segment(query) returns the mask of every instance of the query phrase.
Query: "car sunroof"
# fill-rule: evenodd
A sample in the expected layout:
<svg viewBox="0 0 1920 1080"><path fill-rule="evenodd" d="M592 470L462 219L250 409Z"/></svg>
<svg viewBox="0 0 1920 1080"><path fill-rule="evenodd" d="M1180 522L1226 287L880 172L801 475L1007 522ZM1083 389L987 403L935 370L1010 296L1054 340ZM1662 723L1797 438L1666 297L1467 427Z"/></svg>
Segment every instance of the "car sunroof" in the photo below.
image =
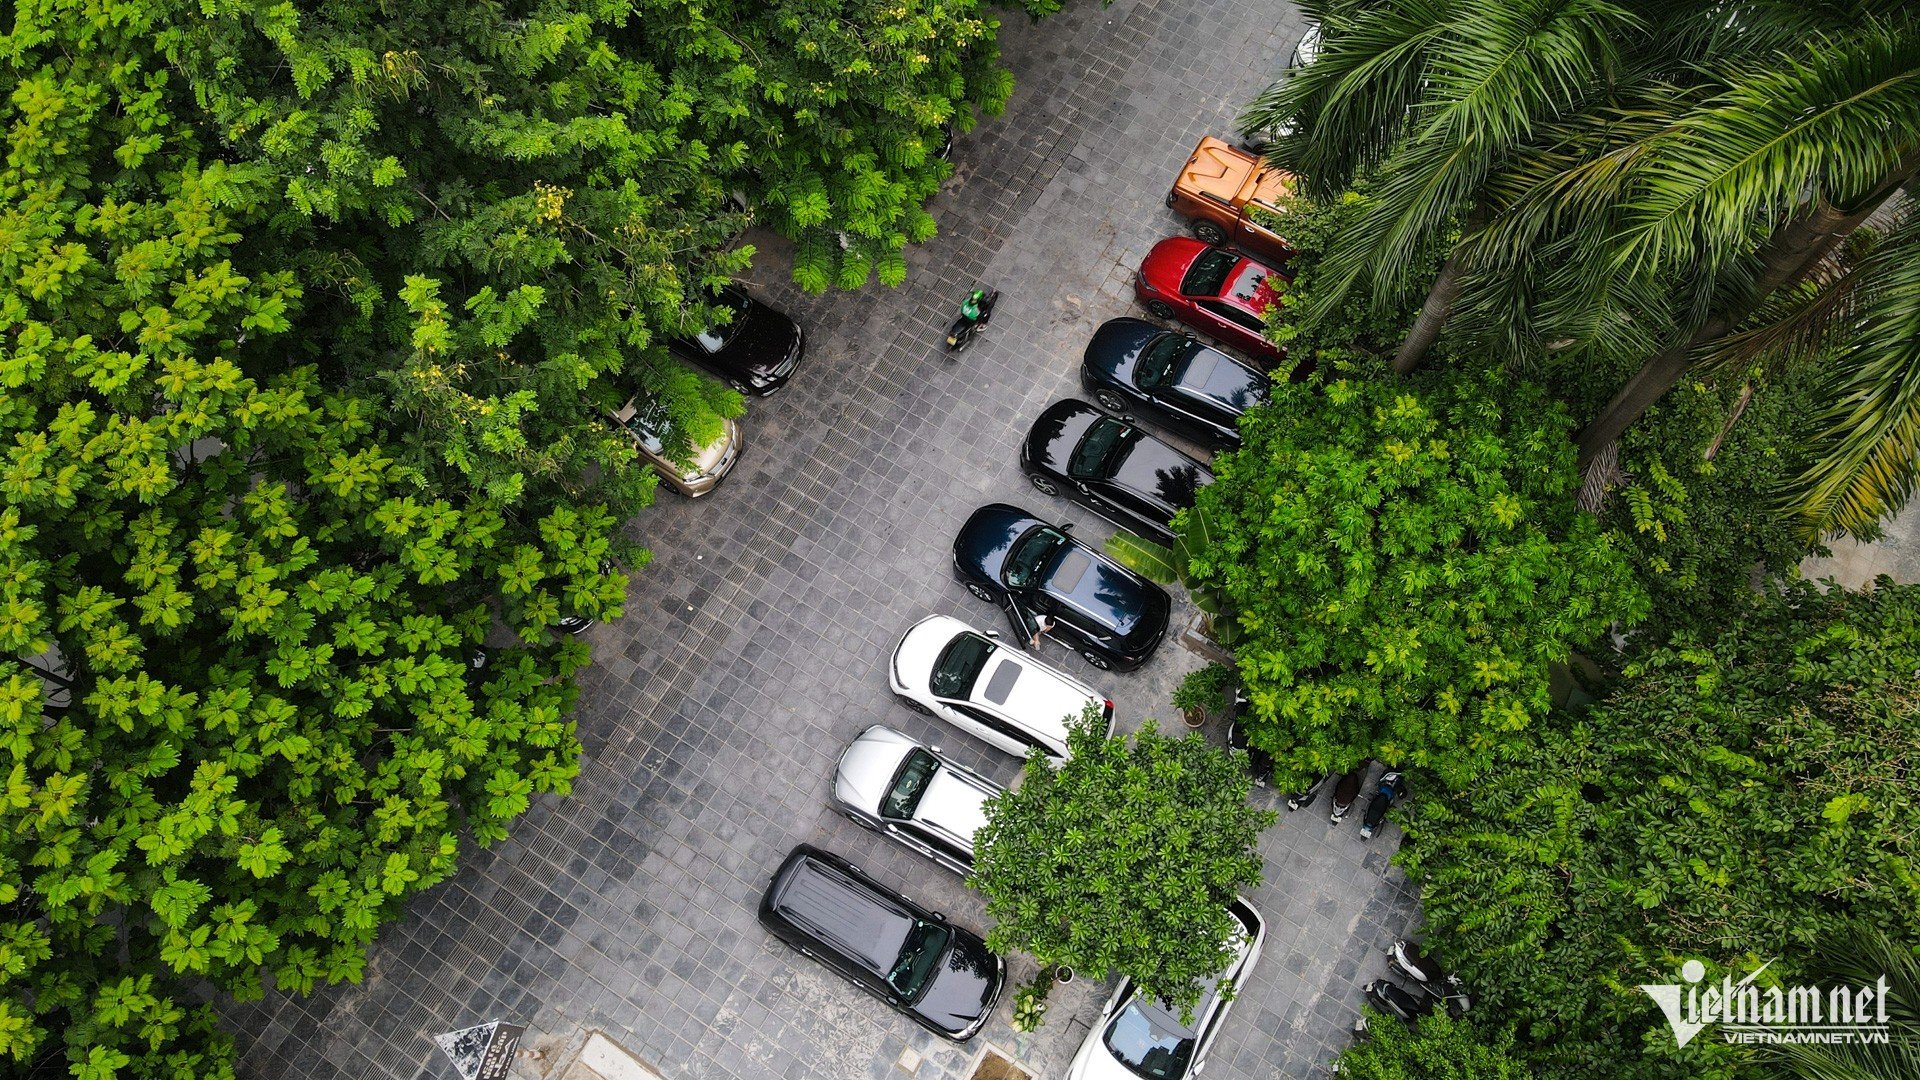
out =
<svg viewBox="0 0 1920 1080"><path fill-rule="evenodd" d="M1076 589L1091 563L1090 557L1078 550L1071 550L1061 560L1051 582L1052 586L1062 592L1071 593Z"/></svg>
<svg viewBox="0 0 1920 1080"><path fill-rule="evenodd" d="M989 702L996 705L1004 705L1022 672L1020 665L1010 659L1004 659L995 670L983 691L984 698Z"/></svg>
<svg viewBox="0 0 1920 1080"><path fill-rule="evenodd" d="M1210 350L1203 350L1191 359L1181 377L1180 381L1189 386L1205 386L1218 363L1218 355Z"/></svg>

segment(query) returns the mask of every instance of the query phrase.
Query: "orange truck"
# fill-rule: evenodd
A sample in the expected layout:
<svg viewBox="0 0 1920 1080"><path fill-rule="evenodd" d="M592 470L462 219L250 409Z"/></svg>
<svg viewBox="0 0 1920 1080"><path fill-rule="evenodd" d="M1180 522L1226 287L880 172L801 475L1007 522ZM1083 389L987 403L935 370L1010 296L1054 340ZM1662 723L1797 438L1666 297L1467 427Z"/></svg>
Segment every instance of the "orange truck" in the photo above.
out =
<svg viewBox="0 0 1920 1080"><path fill-rule="evenodd" d="M1278 261L1292 257L1295 249L1281 236L1256 220L1252 212L1258 208L1264 215L1284 216L1278 201L1294 192L1297 179L1291 174L1267 165L1263 159L1212 136L1205 136L1188 159L1164 201L1169 208L1192 221L1192 232L1210 244L1231 244Z"/></svg>

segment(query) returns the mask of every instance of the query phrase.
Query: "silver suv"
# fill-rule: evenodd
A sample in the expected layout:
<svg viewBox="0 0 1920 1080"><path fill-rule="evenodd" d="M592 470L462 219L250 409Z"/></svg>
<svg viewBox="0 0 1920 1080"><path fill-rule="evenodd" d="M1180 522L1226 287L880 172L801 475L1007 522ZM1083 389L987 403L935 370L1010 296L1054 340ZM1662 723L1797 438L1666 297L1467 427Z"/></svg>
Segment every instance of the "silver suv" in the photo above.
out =
<svg viewBox="0 0 1920 1080"><path fill-rule="evenodd" d="M965 876L972 869L974 832L986 823L984 804L1004 789L941 755L938 747L928 747L884 725L873 725L860 734L842 755L835 775L834 796L844 815L862 827L877 831Z"/></svg>

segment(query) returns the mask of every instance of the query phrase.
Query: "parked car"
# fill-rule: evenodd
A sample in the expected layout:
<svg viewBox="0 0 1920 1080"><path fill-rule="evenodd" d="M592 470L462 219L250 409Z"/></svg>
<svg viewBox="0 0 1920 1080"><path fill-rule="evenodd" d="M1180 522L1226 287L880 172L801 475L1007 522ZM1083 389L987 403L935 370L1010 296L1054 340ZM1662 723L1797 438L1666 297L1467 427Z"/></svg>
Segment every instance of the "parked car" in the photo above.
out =
<svg viewBox="0 0 1920 1080"><path fill-rule="evenodd" d="M741 429L733 419L726 419L721 435L704 446L696 447L685 465L671 457L669 448L674 432L669 418L659 402L630 398L612 417L613 421L629 436L638 452L667 484L687 497L698 497L713 490L737 462L743 445Z"/></svg>
<svg viewBox="0 0 1920 1080"><path fill-rule="evenodd" d="M954 551L956 574L974 596L1003 607L1023 642L1042 624L1051 624L1050 635L1077 650L1088 663L1099 669L1139 667L1158 646L1167 629L1172 602L1164 589L1069 536L1070 525L1056 527L1016 507L993 503L975 511L957 535Z"/></svg>
<svg viewBox="0 0 1920 1080"><path fill-rule="evenodd" d="M1282 273L1228 248L1213 246L1189 237L1168 237L1151 249L1134 278L1136 297L1151 314L1161 319L1175 319L1194 327L1218 341L1275 363L1285 360L1286 350L1266 337L1263 314L1276 305L1287 280Z"/></svg>
<svg viewBox="0 0 1920 1080"><path fill-rule="evenodd" d="M669 350L684 360L712 371L739 392L759 396L772 395L786 384L804 354L804 333L791 318L750 296L738 286L726 286L709 297L710 304L732 310L732 319L688 337L672 338Z"/></svg>
<svg viewBox="0 0 1920 1080"><path fill-rule="evenodd" d="M1180 1011L1139 993L1132 979L1124 979L1111 996L1098 1022L1093 1026L1067 1070L1067 1080L1184 1080L1203 1071L1205 1060L1230 1010L1233 1001L1219 994L1220 986L1230 981L1236 989L1242 986L1258 957L1264 938L1264 923L1244 898L1236 898L1228 908L1242 929L1235 939L1236 957L1223 973L1204 987L1190 1024L1181 1021Z"/></svg>
<svg viewBox="0 0 1920 1080"><path fill-rule="evenodd" d="M1322 25L1316 21L1309 24L1290 56L1288 64L1289 69L1305 67L1317 60L1322 44Z"/></svg>
<svg viewBox="0 0 1920 1080"><path fill-rule="evenodd" d="M1083 386L1102 408L1117 414L1137 412L1215 449L1237 448L1241 439L1236 424L1247 409L1267 399L1268 377L1248 364L1179 331L1168 330L1144 320L1122 317L1103 323L1086 347L1081 375Z"/></svg>
<svg viewBox="0 0 1920 1080"><path fill-rule="evenodd" d="M835 773L834 795L844 815L862 827L876 831L964 876L973 868L973 836L986 822L985 803L1004 789L972 771L943 757L938 746L928 747L884 725L873 725L861 733L843 753Z"/></svg>
<svg viewBox="0 0 1920 1080"><path fill-rule="evenodd" d="M1021 467L1037 490L1051 496L1064 495L1129 530L1166 544L1174 539L1170 524L1177 511L1193 506L1199 490L1214 480L1213 474L1202 464L1134 425L1106 415L1088 403L1070 398L1051 405L1034 423L1022 447Z"/></svg>
<svg viewBox="0 0 1920 1080"><path fill-rule="evenodd" d="M972 1038L990 1017L1005 984L1005 963L976 935L875 881L846 860L810 845L796 845L774 876L759 907L759 921L777 937L939 1035L959 1042Z"/></svg>
<svg viewBox="0 0 1920 1080"><path fill-rule="evenodd" d="M1055 763L1067 759L1067 720L1080 714L1090 704L1099 706L1111 731L1114 704L1078 680L1035 659L1007 648L995 632L982 633L958 619L934 614L908 629L895 649L890 665L890 686L910 710L941 718L1007 753L1023 757L1036 745Z"/></svg>
<svg viewBox="0 0 1920 1080"><path fill-rule="evenodd" d="M1257 155L1211 136L1203 137L1176 179L1165 200L1168 207L1189 220L1195 236L1212 245L1233 244L1280 263L1294 256L1296 248L1258 217L1285 217L1279 201L1295 192L1299 182L1292 174L1269 165Z"/></svg>

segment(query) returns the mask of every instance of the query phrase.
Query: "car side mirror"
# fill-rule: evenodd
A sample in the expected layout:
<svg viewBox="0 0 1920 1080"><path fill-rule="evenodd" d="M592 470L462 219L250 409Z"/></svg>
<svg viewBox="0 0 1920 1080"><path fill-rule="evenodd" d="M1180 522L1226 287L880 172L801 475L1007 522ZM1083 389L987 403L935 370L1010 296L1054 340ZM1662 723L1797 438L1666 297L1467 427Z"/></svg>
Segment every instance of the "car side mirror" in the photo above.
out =
<svg viewBox="0 0 1920 1080"><path fill-rule="evenodd" d="M1059 527L1063 533L1071 532L1075 527L1073 523L1069 522L1064 522Z"/></svg>
<svg viewBox="0 0 1920 1080"><path fill-rule="evenodd" d="M943 751L941 746L936 744L929 747L930 751L936 754L942 753Z"/></svg>
<svg viewBox="0 0 1920 1080"><path fill-rule="evenodd" d="M988 638L993 639L997 639L1001 636L997 630L987 630L985 633Z"/></svg>

